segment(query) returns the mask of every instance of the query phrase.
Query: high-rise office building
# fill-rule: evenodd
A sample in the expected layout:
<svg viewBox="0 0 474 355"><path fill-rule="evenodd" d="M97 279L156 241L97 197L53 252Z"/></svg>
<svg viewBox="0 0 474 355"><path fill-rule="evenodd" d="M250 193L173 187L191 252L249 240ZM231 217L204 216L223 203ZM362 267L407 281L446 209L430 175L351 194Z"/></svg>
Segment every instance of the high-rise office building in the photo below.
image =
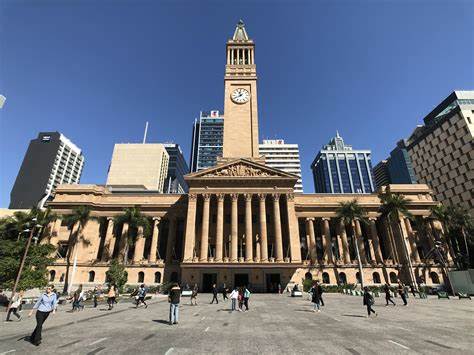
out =
<svg viewBox="0 0 474 355"><path fill-rule="evenodd" d="M168 171L169 155L163 144L155 143L146 143L142 144L115 144L106 184L113 187L113 186L122 188L133 187L162 192L164 191L164 184Z"/></svg>
<svg viewBox="0 0 474 355"><path fill-rule="evenodd" d="M184 179L184 175L189 174L189 169L184 157L181 149L178 144L170 143L163 143L164 146L169 156L168 172L165 180L164 187L164 193L184 193L188 191L188 186Z"/></svg>
<svg viewBox="0 0 474 355"><path fill-rule="evenodd" d="M14 209L21 209L30 208L36 206L42 207L54 190L60 184L75 184L79 183L84 163L84 158L80 149L66 137L58 132L40 132L36 139L31 140L15 182L11 192L11 198L9 208Z"/></svg>
<svg viewBox="0 0 474 355"><path fill-rule="evenodd" d="M402 140L397 143L396 148L391 151L390 155L387 159L382 161L374 167L373 172L376 186L379 187L389 184L416 184L417 180L413 168L409 155L406 148L406 142Z"/></svg>
<svg viewBox="0 0 474 355"><path fill-rule="evenodd" d="M303 193L303 189L301 175L301 167L298 144L288 144L282 139L277 139L273 140L264 140L259 146L260 155L265 156L265 165L270 167L279 169L281 170L298 176L299 178L294 188L295 192Z"/></svg>
<svg viewBox="0 0 474 355"><path fill-rule="evenodd" d="M190 163L191 172L196 172L216 165L217 158L222 156L223 149L224 117L216 110L208 112L201 111L199 119L195 119L193 130Z"/></svg>
<svg viewBox="0 0 474 355"><path fill-rule="evenodd" d="M434 191L436 200L448 205L456 206L461 205L474 215L474 151L473 147L474 125L474 91L454 91L423 119L424 125L417 127L406 141L406 149L411 160L418 183L428 184Z"/></svg>
<svg viewBox="0 0 474 355"><path fill-rule="evenodd" d="M370 193L374 191L374 185L372 176L371 155L371 150L355 150L349 145L344 144L342 137L337 133L335 137L318 153L311 166L313 173L315 188L315 193Z"/></svg>

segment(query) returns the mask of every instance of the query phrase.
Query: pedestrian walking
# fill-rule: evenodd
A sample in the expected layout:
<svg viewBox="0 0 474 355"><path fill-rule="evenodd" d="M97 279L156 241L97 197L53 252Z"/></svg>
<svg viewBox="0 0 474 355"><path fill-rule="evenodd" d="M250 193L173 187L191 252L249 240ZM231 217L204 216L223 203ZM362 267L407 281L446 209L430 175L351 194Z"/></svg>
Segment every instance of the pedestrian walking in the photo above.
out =
<svg viewBox="0 0 474 355"><path fill-rule="evenodd" d="M170 302L169 321L169 325L178 324L179 318L179 307L181 292L181 290L178 284L179 283L173 283L172 287L169 292L168 299L169 304Z"/></svg>
<svg viewBox="0 0 474 355"><path fill-rule="evenodd" d="M398 292L400 296L401 297L404 304L404 306L406 306L408 305L407 301L406 292L404 285L399 281L398 284Z"/></svg>
<svg viewBox="0 0 474 355"><path fill-rule="evenodd" d="M32 316L33 313L36 309L36 326L34 330L29 339L32 344L39 346L41 342L42 338L42 327L44 323L51 313L55 313L57 305L58 300L56 294L52 292L53 288L52 286L47 286L46 291L40 296L30 312L28 316Z"/></svg>
<svg viewBox="0 0 474 355"><path fill-rule="evenodd" d="M24 291L22 290L14 294L12 298L12 303L10 309L9 309L7 314L6 321L11 321L10 318L11 314L15 315L20 322L21 318L21 315L17 312L22 302Z"/></svg>
<svg viewBox="0 0 474 355"><path fill-rule="evenodd" d="M413 296L413 298L416 298L416 291L413 284L410 284L410 290Z"/></svg>
<svg viewBox="0 0 474 355"><path fill-rule="evenodd" d="M97 308L98 304L98 301L102 294L102 291L101 286L95 286L93 292L93 300L94 308Z"/></svg>
<svg viewBox="0 0 474 355"><path fill-rule="evenodd" d="M315 282L310 290L311 296L311 301L313 304L313 312L320 312L320 302L321 298L319 292L319 290L317 282Z"/></svg>
<svg viewBox="0 0 474 355"><path fill-rule="evenodd" d="M146 305L145 299L147 291L145 284L141 284L137 291L137 295L136 306L137 309L140 304L141 303L145 305L145 308L147 308L147 303Z"/></svg>
<svg viewBox="0 0 474 355"><path fill-rule="evenodd" d="M241 286L238 291L238 310L241 311L242 311L243 303L243 290Z"/></svg>
<svg viewBox="0 0 474 355"><path fill-rule="evenodd" d="M280 294L281 296L282 292L282 288L280 283L278 283L278 294Z"/></svg>
<svg viewBox="0 0 474 355"><path fill-rule="evenodd" d="M198 286L199 285L195 284L192 291L191 298L191 306L196 305L197 305ZM193 302L194 300L194 304Z"/></svg>
<svg viewBox="0 0 474 355"><path fill-rule="evenodd" d="M325 306L322 296L322 295L324 291L322 287L319 283L319 281L316 281L316 287L318 288L318 292L320 300L320 302L321 306Z"/></svg>
<svg viewBox="0 0 474 355"><path fill-rule="evenodd" d="M243 296L244 304L246 309L244 310L247 311L249 310L248 302L249 303L250 294L251 294L247 286L244 287Z"/></svg>
<svg viewBox="0 0 474 355"><path fill-rule="evenodd" d="M215 300L218 305L218 301L217 297L218 293L218 288L217 290L216 284L213 284L213 290L212 288L213 297L211 303L212 305L214 301Z"/></svg>
<svg viewBox="0 0 474 355"><path fill-rule="evenodd" d="M224 283L222 287L222 296L224 301L228 299L228 295L227 297L228 290L226 284Z"/></svg>
<svg viewBox="0 0 474 355"><path fill-rule="evenodd" d="M109 289L107 297L108 296L107 302L109 307L108 310L112 310L115 303L116 303L117 291L115 284L111 284L109 288Z"/></svg>
<svg viewBox="0 0 474 355"><path fill-rule="evenodd" d="M374 300L373 296L369 293L368 287L364 287L363 302L363 306L364 304L367 308L367 313L368 313L367 317L370 317L371 313L374 313L376 317L377 315L377 313L372 309L372 305L375 303Z"/></svg>
<svg viewBox="0 0 474 355"><path fill-rule="evenodd" d="M386 283L383 288L385 294L386 306L388 306L390 301L394 306L396 306L396 305L391 296L390 288L388 284L389 283Z"/></svg>
<svg viewBox="0 0 474 355"><path fill-rule="evenodd" d="M231 310L234 311L236 310L238 300L238 296L239 294L237 288L234 288L231 293L230 295L231 301Z"/></svg>

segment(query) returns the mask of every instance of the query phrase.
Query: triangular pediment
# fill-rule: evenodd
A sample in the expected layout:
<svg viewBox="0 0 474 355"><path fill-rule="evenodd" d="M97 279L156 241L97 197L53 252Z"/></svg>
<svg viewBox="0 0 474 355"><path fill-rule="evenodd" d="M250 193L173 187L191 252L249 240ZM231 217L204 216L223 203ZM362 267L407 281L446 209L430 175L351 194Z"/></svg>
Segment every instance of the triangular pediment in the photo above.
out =
<svg viewBox="0 0 474 355"><path fill-rule="evenodd" d="M257 179L261 178L280 179L298 179L299 177L281 170L269 167L263 164L246 159L241 158L194 173L189 174L185 176L185 180L193 180L201 178L226 179Z"/></svg>

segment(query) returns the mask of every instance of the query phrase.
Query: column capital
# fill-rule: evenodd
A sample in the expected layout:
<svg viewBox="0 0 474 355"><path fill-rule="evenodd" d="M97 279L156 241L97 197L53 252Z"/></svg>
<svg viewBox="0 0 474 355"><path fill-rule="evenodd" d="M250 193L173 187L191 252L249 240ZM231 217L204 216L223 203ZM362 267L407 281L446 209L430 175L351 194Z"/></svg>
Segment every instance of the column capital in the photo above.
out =
<svg viewBox="0 0 474 355"><path fill-rule="evenodd" d="M217 200L220 201L224 201L225 197L225 194L223 193L217 193L216 196Z"/></svg>
<svg viewBox="0 0 474 355"><path fill-rule="evenodd" d="M204 200L205 201L209 201L211 196L211 194L207 193L203 193L202 196Z"/></svg>
<svg viewBox="0 0 474 355"><path fill-rule="evenodd" d="M289 193L285 195L287 196L286 197L288 201L294 201L294 193Z"/></svg>
<svg viewBox="0 0 474 355"><path fill-rule="evenodd" d="M246 194L243 194L245 199L247 202L251 202L252 200L253 194L249 193L244 193Z"/></svg>
<svg viewBox="0 0 474 355"><path fill-rule="evenodd" d="M368 220L372 222L374 222L378 220L378 218L376 217L369 217Z"/></svg>
<svg viewBox="0 0 474 355"><path fill-rule="evenodd" d="M188 199L191 200L195 201L197 198L197 194L193 193L189 193L191 194L188 194Z"/></svg>
<svg viewBox="0 0 474 355"><path fill-rule="evenodd" d="M329 221L332 219L329 217L321 217L321 220L324 221Z"/></svg>
<svg viewBox="0 0 474 355"><path fill-rule="evenodd" d="M307 216L306 221L314 221L315 218L313 217L308 217Z"/></svg>
<svg viewBox="0 0 474 355"><path fill-rule="evenodd" d="M267 196L267 194L263 193L258 193L257 195L260 201L265 201Z"/></svg>
<svg viewBox="0 0 474 355"><path fill-rule="evenodd" d="M279 201L280 197L280 193L273 193L271 194L273 199L275 202Z"/></svg>
<svg viewBox="0 0 474 355"><path fill-rule="evenodd" d="M109 222L112 221L113 223L114 217L107 217L107 221Z"/></svg>
<svg viewBox="0 0 474 355"><path fill-rule="evenodd" d="M239 196L239 194L237 193L231 193L230 196L232 200L233 201L237 201Z"/></svg>

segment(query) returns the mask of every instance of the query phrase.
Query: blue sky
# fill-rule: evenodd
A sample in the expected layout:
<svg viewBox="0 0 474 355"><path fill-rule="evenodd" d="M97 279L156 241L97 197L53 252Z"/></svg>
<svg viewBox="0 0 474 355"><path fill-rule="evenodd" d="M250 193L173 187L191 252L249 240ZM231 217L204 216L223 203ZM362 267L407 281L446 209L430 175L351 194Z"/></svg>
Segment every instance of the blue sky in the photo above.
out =
<svg viewBox="0 0 474 355"><path fill-rule="evenodd" d="M316 153L338 130L347 143L359 148L372 150L374 163L386 157L399 139L407 136L429 111L456 89L474 89L474 57L473 26L474 1L234 1L49 1L1 0L0 5L0 90L8 99L0 115L0 208L8 205L10 192L29 142L39 131L58 130L82 148L86 159L81 183L104 183L114 143L139 142L142 138L145 121L150 121L149 142L173 141L180 144L189 160L192 123L200 110L223 109L223 79L225 59L225 41L230 37L239 18L245 21L248 33L256 41L256 59L258 74L260 138L284 138L287 142L301 145L304 192L314 192L314 187L309 166Z"/></svg>

